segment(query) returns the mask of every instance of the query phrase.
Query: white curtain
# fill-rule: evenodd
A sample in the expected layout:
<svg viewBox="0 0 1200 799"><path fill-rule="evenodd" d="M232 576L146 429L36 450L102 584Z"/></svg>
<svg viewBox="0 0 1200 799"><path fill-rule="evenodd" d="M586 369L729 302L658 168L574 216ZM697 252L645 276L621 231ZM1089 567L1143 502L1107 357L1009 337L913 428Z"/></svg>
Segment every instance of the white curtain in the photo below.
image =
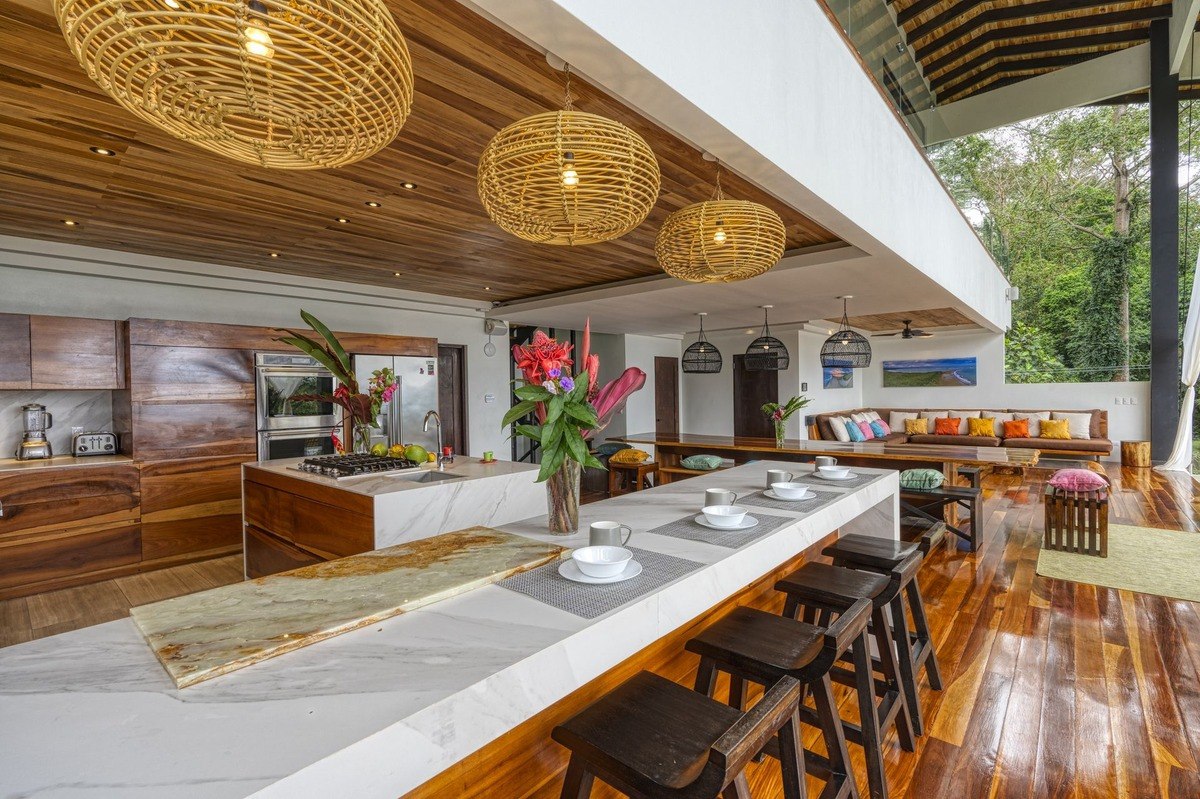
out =
<svg viewBox="0 0 1200 799"><path fill-rule="evenodd" d="M1193 408L1196 394L1195 385L1200 374L1200 256L1194 276L1188 314L1183 335L1183 354L1181 379L1186 389L1181 406L1178 427L1172 451L1168 460L1156 468L1163 471L1190 471L1192 463Z"/></svg>

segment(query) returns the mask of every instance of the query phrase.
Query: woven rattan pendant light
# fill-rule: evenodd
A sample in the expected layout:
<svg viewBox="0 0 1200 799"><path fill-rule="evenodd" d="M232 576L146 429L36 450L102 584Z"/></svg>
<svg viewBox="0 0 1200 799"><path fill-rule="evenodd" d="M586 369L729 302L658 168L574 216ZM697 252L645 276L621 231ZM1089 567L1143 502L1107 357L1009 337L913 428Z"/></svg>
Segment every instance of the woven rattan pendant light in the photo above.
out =
<svg viewBox="0 0 1200 799"><path fill-rule="evenodd" d="M762 334L749 345L745 353L744 365L747 370L761 370L782 371L787 369L790 363L790 355L784 343L771 335L769 327L768 314L773 305L764 305L764 325Z"/></svg>
<svg viewBox="0 0 1200 799"><path fill-rule="evenodd" d="M668 216L658 234L655 249L659 265L669 275L687 281L701 283L727 283L753 278L766 272L783 257L787 232L777 212L758 203L724 198L720 181L719 164L713 199L684 207Z"/></svg>
<svg viewBox="0 0 1200 799"><path fill-rule="evenodd" d="M707 340L704 333L703 324L706 313L702 312L697 314L700 318L700 328L697 341L690 345L685 349L682 361L682 372L687 373L708 374L719 373L722 368L723 358L717 347Z"/></svg>
<svg viewBox="0 0 1200 799"><path fill-rule="evenodd" d="M536 114L517 121L498 132L483 151L478 168L478 191L484 208L495 223L514 236L532 242L557 245L580 245L610 240L626 234L644 221L657 201L661 178L658 163L648 144L637 133L619 122L573 109L570 94L570 71L567 67L565 110Z"/></svg>
<svg viewBox="0 0 1200 799"><path fill-rule="evenodd" d="M838 330L823 343L820 353L822 367L865 368L871 364L872 351L868 339L850 328L847 311L847 301L852 298L852 294L838 298L843 300L843 316Z"/></svg>
<svg viewBox="0 0 1200 799"><path fill-rule="evenodd" d="M342 166L372 155L394 139L410 112L413 90L411 60L403 37L383 0L55 0L55 12L68 45L90 77L124 108L174 136L235 160L272 168L305 169Z"/></svg>

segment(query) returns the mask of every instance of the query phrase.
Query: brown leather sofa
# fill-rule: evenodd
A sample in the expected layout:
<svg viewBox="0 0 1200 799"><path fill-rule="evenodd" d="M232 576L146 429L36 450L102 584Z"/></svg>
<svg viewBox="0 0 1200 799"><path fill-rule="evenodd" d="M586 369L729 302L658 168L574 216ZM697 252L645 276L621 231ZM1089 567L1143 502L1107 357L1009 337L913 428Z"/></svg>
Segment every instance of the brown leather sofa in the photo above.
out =
<svg viewBox="0 0 1200 799"><path fill-rule="evenodd" d="M985 417L990 413L1034 413L1040 411L1067 413L1091 413L1090 439L1003 438L992 436L940 435L908 435L901 429L879 440L890 445L945 445L981 447L994 446L1035 449L1048 455L1064 455L1086 457L1097 457L1111 455L1114 443L1108 438L1108 424L1107 411L1099 409L1000 409L955 408L951 410L971 412L981 411ZM884 421L889 421L891 412L915 413L935 411L939 408L858 408L858 409L816 414L810 434L823 440L837 440L830 425L831 418L870 411L877 412Z"/></svg>

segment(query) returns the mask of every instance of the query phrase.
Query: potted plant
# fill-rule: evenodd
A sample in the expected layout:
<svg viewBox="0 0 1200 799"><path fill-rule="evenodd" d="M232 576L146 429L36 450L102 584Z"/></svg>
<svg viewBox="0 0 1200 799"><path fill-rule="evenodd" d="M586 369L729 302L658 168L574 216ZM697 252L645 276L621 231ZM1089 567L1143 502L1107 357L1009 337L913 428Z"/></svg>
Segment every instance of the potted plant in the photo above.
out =
<svg viewBox="0 0 1200 799"><path fill-rule="evenodd" d="M791 397L785 404L781 404L773 402L764 404L762 410L774 424L775 442L777 448L783 448L786 429L786 421L797 411L811 404L811 399L801 395Z"/></svg>

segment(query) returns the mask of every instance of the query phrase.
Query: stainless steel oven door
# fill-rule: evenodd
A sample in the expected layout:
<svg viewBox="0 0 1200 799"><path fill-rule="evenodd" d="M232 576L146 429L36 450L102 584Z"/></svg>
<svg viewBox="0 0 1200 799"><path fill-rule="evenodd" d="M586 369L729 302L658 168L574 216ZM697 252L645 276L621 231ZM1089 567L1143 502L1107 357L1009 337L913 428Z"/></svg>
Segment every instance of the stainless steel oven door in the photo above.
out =
<svg viewBox="0 0 1200 799"><path fill-rule="evenodd" d="M329 371L321 367L285 367L261 366L256 369L257 380L256 391L259 430L287 430L291 429L333 427L341 422L340 408L334 402L296 398L301 395L331 395L339 383Z"/></svg>
<svg viewBox="0 0 1200 799"><path fill-rule="evenodd" d="M275 431L260 431L258 439L258 460L274 460L290 458L303 458L335 454L331 434L341 429L327 428Z"/></svg>

